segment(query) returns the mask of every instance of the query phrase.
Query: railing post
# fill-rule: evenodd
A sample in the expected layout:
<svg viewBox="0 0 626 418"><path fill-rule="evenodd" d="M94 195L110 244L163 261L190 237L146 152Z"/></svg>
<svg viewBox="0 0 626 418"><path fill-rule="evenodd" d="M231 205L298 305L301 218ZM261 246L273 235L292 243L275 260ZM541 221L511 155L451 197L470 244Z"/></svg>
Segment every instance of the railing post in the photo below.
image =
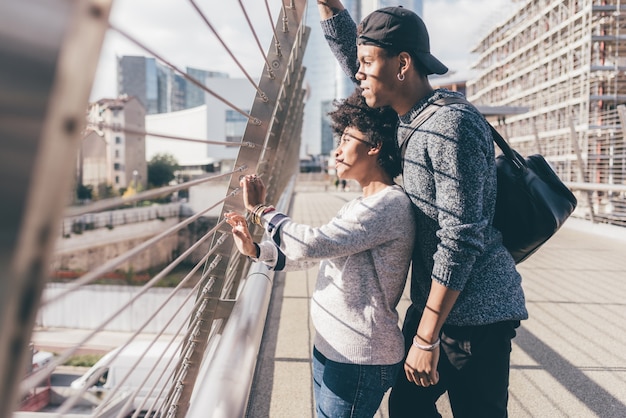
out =
<svg viewBox="0 0 626 418"><path fill-rule="evenodd" d="M72 2L52 2L44 0L5 0L0 3L0 60L2 64L0 80L3 90L0 94L0 162L0 177L5 179L1 193L3 202L0 206L0 264L3 274L0 280L0 397L0 417L10 417L18 400L19 384L26 370L28 348L39 302L48 274L48 268L64 206L69 199L74 171L73 162L79 148L85 112L108 22L112 0L91 0Z"/></svg>
<svg viewBox="0 0 626 418"><path fill-rule="evenodd" d="M282 53L278 54L270 47L268 57L272 67L272 76L265 73L260 80L259 87L264 97L257 93L250 114L254 118L249 120L241 142L253 143L255 147L241 147L234 168L243 170L232 176L227 193L230 197L225 200L220 219L224 213L231 210L244 213L242 197L233 192L239 189L239 175L254 173L259 171L260 161L274 161L279 145L278 140L273 135L279 136L284 120L276 121L276 109L290 71L294 71L293 62L294 56L303 56L292 52L294 48L304 48L297 40L304 28L302 24L305 6L305 2L299 1L293 9L282 8L277 25L286 19L290 30L286 32L279 30L275 31L277 39L273 39L272 45L279 43ZM188 371L174 409L176 417L187 417L191 398L202 361L208 361L205 357L210 329L218 310L215 304L222 300L235 299L240 285L239 280L242 276L245 267L249 265L239 253L233 254L234 247L229 225L224 224L220 229L225 238L215 254L223 259L215 268L212 274L223 279L215 284L211 297L210 304L200 320L208 326L202 332L195 345L189 361L196 366ZM267 177L262 177L270 192L275 189L274 185ZM256 238L260 237L260 231L253 231ZM288 176L288 173L282 171L281 176ZM276 166L270 169L277 170Z"/></svg>
<svg viewBox="0 0 626 418"><path fill-rule="evenodd" d="M580 171L581 179L586 183L588 183L588 180L585 169L581 151L579 145L576 131L573 116L570 120L570 139L577 157L577 164ZM589 208L590 219L592 223L595 223L595 218L593 206L593 202L591 196L592 192L587 190L586 195Z"/></svg>
<svg viewBox="0 0 626 418"><path fill-rule="evenodd" d="M537 148L539 154L543 154L543 152L537 127L536 125L536 121L534 118L532 124L533 134Z"/></svg>
<svg viewBox="0 0 626 418"><path fill-rule="evenodd" d="M621 126L622 134L623 134L623 138L626 138L626 105L622 104L621 104L617 106L617 108L618 114Z"/></svg>

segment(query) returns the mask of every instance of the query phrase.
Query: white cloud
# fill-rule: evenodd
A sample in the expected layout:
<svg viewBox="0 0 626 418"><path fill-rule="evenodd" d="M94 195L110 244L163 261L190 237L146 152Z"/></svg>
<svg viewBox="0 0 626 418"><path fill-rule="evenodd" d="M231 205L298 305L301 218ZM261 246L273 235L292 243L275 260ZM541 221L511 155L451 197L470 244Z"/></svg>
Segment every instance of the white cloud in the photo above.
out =
<svg viewBox="0 0 626 418"><path fill-rule="evenodd" d="M207 70L229 72L234 78L244 76L237 66L189 1L171 0L117 0L114 4L110 20L113 25L128 33L175 65L182 69L188 66ZM470 51L477 41L480 27L500 21L492 16L511 3L511 0L424 0L424 18L430 34L432 52L452 70L465 71L471 64ZM264 60L241 9L239 0L195 0L198 5L220 36L252 77L258 77L263 68ZM103 48L91 96L92 100L116 96L116 57L126 55L150 55L113 31L108 31ZM260 0L241 0L257 33L263 50L267 50L273 33L265 2ZM276 24L281 2L288 0L269 0L272 22ZM318 24L317 16L307 16L307 25Z"/></svg>
<svg viewBox="0 0 626 418"><path fill-rule="evenodd" d="M453 71L466 72L471 66L473 58L471 52L487 29L500 22L511 10L513 4L511 0L424 0L423 18L429 31L432 53Z"/></svg>

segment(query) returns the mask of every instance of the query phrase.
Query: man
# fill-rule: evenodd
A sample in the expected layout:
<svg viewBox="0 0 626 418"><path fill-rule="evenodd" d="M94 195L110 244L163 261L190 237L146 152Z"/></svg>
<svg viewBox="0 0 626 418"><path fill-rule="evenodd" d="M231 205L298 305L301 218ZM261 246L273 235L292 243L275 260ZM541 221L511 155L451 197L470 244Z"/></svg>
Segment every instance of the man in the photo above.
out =
<svg viewBox="0 0 626 418"><path fill-rule="evenodd" d="M403 326L406 347L405 376L399 377L391 392L389 407L391 417L440 417L436 407L436 400L447 391L455 417L507 417L507 409L511 342L520 321L528 317L521 282L514 261L503 245L500 232L492 226L496 194L496 172L493 143L489 127L482 115L471 105L459 103L442 106L414 132L410 124L437 99L463 96L444 89L433 90L427 75L447 73L447 68L430 53L429 36L423 21L414 13L401 7L380 8L364 19L357 27L339 0L318 1L324 35L343 69L362 88L367 104L373 107L391 106L399 115L398 139L406 141L403 176L404 186L414 205L417 218L416 244L412 259L411 302Z"/></svg>

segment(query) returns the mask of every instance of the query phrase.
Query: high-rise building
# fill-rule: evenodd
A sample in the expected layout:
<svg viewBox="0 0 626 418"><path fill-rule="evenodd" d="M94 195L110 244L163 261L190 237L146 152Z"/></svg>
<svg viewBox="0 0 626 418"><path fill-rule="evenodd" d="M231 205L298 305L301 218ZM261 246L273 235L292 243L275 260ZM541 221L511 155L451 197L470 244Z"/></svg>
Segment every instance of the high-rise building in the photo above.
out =
<svg viewBox="0 0 626 418"><path fill-rule="evenodd" d="M158 95L159 97L157 65L155 58L139 56L123 56L118 58L118 71L117 75L118 85L118 95L125 95L136 97L142 104L148 114L159 113Z"/></svg>
<svg viewBox="0 0 626 418"><path fill-rule="evenodd" d="M182 110L187 108L186 91L187 93L187 80L181 75L177 73L172 72L170 78L171 82L170 97L169 104L170 102L170 111L175 111Z"/></svg>
<svg viewBox="0 0 626 418"><path fill-rule="evenodd" d="M157 65L157 112L148 112L149 114L158 113L166 113L171 111L170 94L172 84L171 81L171 69L160 65Z"/></svg>
<svg viewBox="0 0 626 418"><path fill-rule="evenodd" d="M135 97L145 106L147 114L167 113L186 109L202 105L207 102L205 91L190 80L166 66L159 63L153 58L138 56L123 56L118 59L118 95L126 95ZM201 83L207 85L209 78L229 78L228 74L221 72L209 71L187 67L186 71L188 76Z"/></svg>
<svg viewBox="0 0 626 418"><path fill-rule="evenodd" d="M206 92L200 87L191 81L187 80L185 84L186 91L185 98L186 99L185 108L190 108L202 105L206 103L206 97L205 99ZM188 67L187 66L186 72L190 77L207 86L207 79L212 78L228 78L229 74L222 72L210 71Z"/></svg>
<svg viewBox="0 0 626 418"><path fill-rule="evenodd" d="M514 138L519 151L525 155L537 152L537 140L527 129L534 126L538 132L545 133L550 142L543 144L543 153L559 155L557 167L568 180L575 175L576 158L570 145L570 124L572 120L585 124L592 120L596 123L602 123L601 112L615 107L626 100L626 78L624 68L626 45L619 29L624 22L619 12L620 1L608 1L600 7L591 0L552 3L547 8L542 0L526 2L483 37L476 47L477 58L475 68L479 75L467 83L467 97L476 104L495 106L525 107L529 112L506 116L507 136Z"/></svg>
<svg viewBox="0 0 626 418"><path fill-rule="evenodd" d="M317 2L309 1L307 5L306 15L307 23L311 30L303 60L303 64L306 69L305 74L304 86L307 90L302 131L302 138L300 154L301 158L330 153L330 149L322 149L322 143L333 142L332 137L324 139L322 132L323 104L336 98L336 81L337 67L335 59L322 34Z"/></svg>

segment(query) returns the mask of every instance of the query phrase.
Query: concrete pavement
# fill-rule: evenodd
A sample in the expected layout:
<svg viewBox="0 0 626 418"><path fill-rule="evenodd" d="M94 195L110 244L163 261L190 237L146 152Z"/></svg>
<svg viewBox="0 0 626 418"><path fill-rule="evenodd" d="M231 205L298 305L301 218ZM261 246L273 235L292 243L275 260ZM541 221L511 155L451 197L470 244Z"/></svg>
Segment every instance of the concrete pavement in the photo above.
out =
<svg viewBox="0 0 626 418"><path fill-rule="evenodd" d="M514 341L511 366L509 417L626 417L626 254L626 229L592 224L571 218L562 229L539 251L520 265L530 318L522 324ZM313 291L317 270L311 270L275 276L274 291L247 416L257 418L302 418L315 417L311 381L311 350L314 330L309 319L309 299ZM308 190L295 196L292 213L294 220L318 226L331 219L341 205L359 193ZM452 417L446 397L440 400L441 412L445 417ZM409 303L407 287L399 308L401 316ZM376 417L387 417L386 399Z"/></svg>
<svg viewBox="0 0 626 418"><path fill-rule="evenodd" d="M541 250L520 265L530 318L522 324L514 341L511 366L509 416L513 418L540 417L626 417L626 229L592 224L572 218ZM315 417L311 381L311 354L314 329L309 318L309 303L317 273L315 269L278 275L274 278L274 289L248 412L250 418L306 418ZM342 205L360 193L356 192L342 192L321 186L301 189L294 198L292 216L298 221L318 226L330 220ZM81 341L85 333L78 330L60 330L48 329L34 331L33 342L41 349L49 348L56 351ZM101 332L87 345L90 352L105 352L127 340L128 333ZM398 308L401 316L409 305L408 287ZM445 397L439 401L444 418L452 416ZM387 418L386 399L376 417Z"/></svg>

